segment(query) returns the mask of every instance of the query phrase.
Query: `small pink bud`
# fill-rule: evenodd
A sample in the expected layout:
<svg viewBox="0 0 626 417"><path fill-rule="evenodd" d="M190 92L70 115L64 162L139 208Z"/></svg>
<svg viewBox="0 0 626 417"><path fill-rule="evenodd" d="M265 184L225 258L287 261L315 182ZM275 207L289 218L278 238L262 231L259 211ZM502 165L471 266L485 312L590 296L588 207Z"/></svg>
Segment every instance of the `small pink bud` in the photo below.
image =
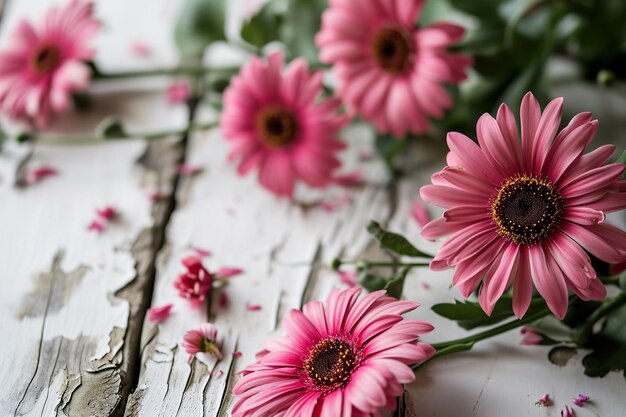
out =
<svg viewBox="0 0 626 417"><path fill-rule="evenodd" d="M203 169L199 167L188 164L181 164L178 169L178 171L181 175L192 176L196 175L201 172L202 172Z"/></svg>
<svg viewBox="0 0 626 417"><path fill-rule="evenodd" d="M220 308L227 308L229 305L230 301L228 295L225 291L222 290L220 293L219 300L219 304Z"/></svg>
<svg viewBox="0 0 626 417"><path fill-rule="evenodd" d="M166 196L165 194L158 191L152 191L147 194L147 196L150 202L155 203L165 198Z"/></svg>
<svg viewBox="0 0 626 417"><path fill-rule="evenodd" d="M567 406L564 406L564 407L561 412L561 416L564 417L575 417L574 411Z"/></svg>
<svg viewBox="0 0 626 417"><path fill-rule="evenodd" d="M523 326L520 332L522 337L520 344L525 345L536 345L540 343L544 339L543 335L532 328L527 326Z"/></svg>
<svg viewBox="0 0 626 417"><path fill-rule="evenodd" d="M173 307L173 304L166 304L166 305L154 307L148 310L148 317L151 322L155 324L161 323L165 320L171 315L171 311Z"/></svg>
<svg viewBox="0 0 626 417"><path fill-rule="evenodd" d="M258 311L262 310L262 306L258 305L248 305L247 308L248 311Z"/></svg>
<svg viewBox="0 0 626 417"><path fill-rule="evenodd" d="M238 351L234 351L232 354L233 357L237 358L242 356L242 352Z"/></svg>

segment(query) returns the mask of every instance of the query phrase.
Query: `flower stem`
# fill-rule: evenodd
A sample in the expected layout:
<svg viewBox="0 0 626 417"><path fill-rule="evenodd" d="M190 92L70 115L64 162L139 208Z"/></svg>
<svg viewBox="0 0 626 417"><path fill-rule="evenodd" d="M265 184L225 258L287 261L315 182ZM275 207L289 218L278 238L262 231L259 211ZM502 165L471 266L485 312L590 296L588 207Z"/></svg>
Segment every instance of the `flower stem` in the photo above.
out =
<svg viewBox="0 0 626 417"><path fill-rule="evenodd" d="M620 294L613 298L605 300L587 319L584 326L578 331L575 340L578 345L582 346L586 345L593 331L594 325L600 320L612 312L626 303L626 291L620 292Z"/></svg>
<svg viewBox="0 0 626 417"><path fill-rule="evenodd" d="M196 66L190 67L183 67L165 68L145 70L128 71L104 73L100 72L95 72L93 78L96 80L102 80L146 77L156 76L177 75L186 75L199 76L211 73L235 73L239 71L239 67L218 67Z"/></svg>
<svg viewBox="0 0 626 417"><path fill-rule="evenodd" d="M209 130L218 126L217 122L209 123L193 123L188 126L183 128L150 132L127 133L123 136L112 138L106 138L95 136L37 136L36 140L44 143L48 145L63 145L92 144L101 143L107 141L114 141L128 139L136 139L155 140L170 136L176 136L196 131Z"/></svg>
<svg viewBox="0 0 626 417"><path fill-rule="evenodd" d="M478 333L474 335L450 341L432 344L432 346L438 351L452 347L456 345L465 345L487 339L506 332L545 317L550 314L550 310L546 307L521 319L517 320L517 319L491 329Z"/></svg>
<svg viewBox="0 0 626 417"><path fill-rule="evenodd" d="M438 358L451 354L468 351L472 349L475 343L473 340L469 342L461 343L449 346L444 348L438 349L434 355L427 359L413 366L412 369L415 370L429 362Z"/></svg>

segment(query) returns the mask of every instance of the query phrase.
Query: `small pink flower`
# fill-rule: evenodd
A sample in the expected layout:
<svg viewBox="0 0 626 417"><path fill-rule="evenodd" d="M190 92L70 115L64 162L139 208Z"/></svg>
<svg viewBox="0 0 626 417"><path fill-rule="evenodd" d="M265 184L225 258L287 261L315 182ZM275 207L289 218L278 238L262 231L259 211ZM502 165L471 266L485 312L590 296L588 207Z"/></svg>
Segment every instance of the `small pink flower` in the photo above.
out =
<svg viewBox="0 0 626 417"><path fill-rule="evenodd" d="M26 173L25 179L25 183L29 186L41 181L47 177L54 176L58 175L58 171L54 168L50 166L42 166L37 168L30 170Z"/></svg>
<svg viewBox="0 0 626 417"><path fill-rule="evenodd" d="M338 175L334 177L334 182L338 185L344 187L357 187L361 186L365 184L365 174L361 171L355 171L350 173Z"/></svg>
<svg viewBox="0 0 626 417"><path fill-rule="evenodd" d="M358 285L357 276L357 275L356 271L345 271L339 270L337 272L339 276L340 281L350 287L354 287Z"/></svg>
<svg viewBox="0 0 626 417"><path fill-rule="evenodd" d="M93 1L71 0L62 6L50 8L36 26L25 20L20 20L0 49L0 111L12 119L26 122L44 128L50 121L53 114L62 114L72 107L71 94L87 90L92 72L85 63L93 58L95 51L90 45L92 40L98 32L100 25L93 15Z"/></svg>
<svg viewBox="0 0 626 417"><path fill-rule="evenodd" d="M578 397L572 399L572 401L575 405L579 407L583 407L584 403L589 401L590 399L590 397L582 394L579 394Z"/></svg>
<svg viewBox="0 0 626 417"><path fill-rule="evenodd" d="M519 344L526 345L536 345L540 343L544 339L543 335L534 329L525 325L520 331L522 338Z"/></svg>
<svg viewBox="0 0 626 417"><path fill-rule="evenodd" d="M549 396L550 395L546 393L534 404L536 405L545 407L549 407L552 406L553 402L551 400Z"/></svg>
<svg viewBox="0 0 626 417"><path fill-rule="evenodd" d="M599 124L590 113L582 113L574 117L566 127L559 131L562 115L563 99L558 98L549 103L543 111L533 95L528 92L521 104L520 114L521 134L512 111L505 105L501 105L495 118L485 113L477 123L478 144L460 133L448 133L448 166L432 176L432 184L420 188L421 197L426 201L446 209L442 217L431 222L422 228L421 235L428 240L451 234L430 264L432 271L456 267L452 282L466 298L479 287L478 300L485 313L490 314L501 295L512 288L512 304L514 313L521 319L528 309L535 287L555 316L563 320L568 308L570 290L583 300L602 300L608 292L597 275L587 252L608 263L618 263L626 260L626 232L604 221L606 214L626 208L626 183L621 178L626 165L617 163L604 164L615 150L614 145L605 145L588 153L584 152L599 128Z"/></svg>
<svg viewBox="0 0 626 417"><path fill-rule="evenodd" d="M454 104L445 88L446 84L456 85L466 78L466 68L473 62L470 57L449 51L449 47L457 43L464 37L465 29L455 24L442 22L425 27L417 24L424 4L424 0L405 0L401 1L383 0L334 0L322 15L322 27L315 40L319 50L320 61L331 64L339 85L336 92L352 112L357 112L374 125L378 131L400 137L408 133L421 134L427 132L430 127L429 118L441 118Z"/></svg>
<svg viewBox="0 0 626 417"><path fill-rule="evenodd" d="M412 206L410 214L412 219L416 222L418 226L422 227L426 225L430 221L430 217L428 212L425 206L419 201L415 201Z"/></svg>
<svg viewBox="0 0 626 417"><path fill-rule="evenodd" d="M151 53L151 48L145 43L141 41L135 41L130 44L130 46L131 52L135 55L141 57L146 57L150 55Z"/></svg>
<svg viewBox="0 0 626 417"><path fill-rule="evenodd" d="M181 164L178 169L178 171L181 175L192 176L196 175L202 172L203 170L201 167L195 166L188 164Z"/></svg>
<svg viewBox="0 0 626 417"><path fill-rule="evenodd" d="M233 393L238 397L232 412L232 417L280 416L367 417L381 416L382 409L393 410L396 406L396 398L404 393L403 385L414 381L416 377L410 366L431 357L435 351L430 345L418 341L419 337L433 329L431 325L421 321L404 319L402 315L417 308L418 304L410 301L400 301L385 295L385 291L377 291L360 298L361 289L354 288L343 291L333 290L325 302L314 301L305 305L302 311L292 310L286 314L283 323L286 336L267 342L265 349L257 355L257 362L247 368L233 389Z"/></svg>
<svg viewBox="0 0 626 417"><path fill-rule="evenodd" d="M188 101L191 95L191 89L187 81L176 81L170 85L167 89L166 96L167 94L167 100L169 104L179 104L184 103Z"/></svg>
<svg viewBox="0 0 626 417"><path fill-rule="evenodd" d="M220 268L216 275L217 277L225 279L231 278L238 275L242 274L244 271L243 269L234 267L222 267L224 268Z"/></svg>
<svg viewBox="0 0 626 417"><path fill-rule="evenodd" d="M249 311L258 311L262 310L262 307L263 306L254 304L255 305L248 305L246 309Z"/></svg>
<svg viewBox="0 0 626 417"><path fill-rule="evenodd" d="M107 206L101 209L97 209L96 212L97 216L106 221L110 221L114 220L119 217L119 213L118 209L112 206Z"/></svg>
<svg viewBox="0 0 626 417"><path fill-rule="evenodd" d="M171 311L173 307L173 304L168 304L161 306L153 307L148 310L148 318L152 323L157 324L162 322L167 319L171 315Z"/></svg>
<svg viewBox="0 0 626 417"><path fill-rule="evenodd" d="M224 95L224 108L221 118L221 130L231 146L230 159L238 161L238 174L244 175L257 167L260 184L276 195L292 198L297 180L301 180L312 187L322 188L333 184L334 172L342 164L335 154L346 146L337 138L341 129L349 119L338 114L341 104L337 99L321 100L323 72L319 71L310 74L306 60L296 59L285 69L283 53L275 52L265 60L254 56L232 80Z"/></svg>
<svg viewBox="0 0 626 417"><path fill-rule="evenodd" d="M564 417L575 417L575 414L573 410L567 406L564 406L564 407L561 412L561 416Z"/></svg>
<svg viewBox="0 0 626 417"><path fill-rule="evenodd" d="M101 233L105 230L106 226L102 221L97 220L93 220L87 227L87 231L92 231L97 233Z"/></svg>
<svg viewBox="0 0 626 417"><path fill-rule="evenodd" d="M234 351L232 354L233 357L237 358L242 356L242 352L238 351Z"/></svg>
<svg viewBox="0 0 626 417"><path fill-rule="evenodd" d="M178 290L179 296L188 300L193 309L202 305L210 294L212 287L213 277L211 273L205 269L199 257L194 256L190 256L183 259L181 263L185 266L186 271L178 276L174 283L174 287Z"/></svg>
<svg viewBox="0 0 626 417"><path fill-rule="evenodd" d="M217 339L217 329L212 323L205 323L194 329L188 330L184 336L183 341L183 346L187 353L192 357L199 353L208 353L220 360L223 358Z"/></svg>

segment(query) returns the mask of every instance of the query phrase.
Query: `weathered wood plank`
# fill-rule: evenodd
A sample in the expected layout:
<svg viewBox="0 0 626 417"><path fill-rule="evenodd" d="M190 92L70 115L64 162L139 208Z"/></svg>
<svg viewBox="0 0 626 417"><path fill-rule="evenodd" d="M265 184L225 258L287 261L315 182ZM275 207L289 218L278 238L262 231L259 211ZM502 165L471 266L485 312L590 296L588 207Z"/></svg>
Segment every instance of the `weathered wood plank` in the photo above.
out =
<svg viewBox="0 0 626 417"><path fill-rule="evenodd" d="M152 293L153 266L161 235L172 208L172 194L182 153L181 145L175 139L152 144L137 140L78 146L54 146L40 143L35 146L8 146L0 156L0 261L3 267L0 301L0 330L6 338L0 347L0 415L36 415L107 416L121 414L129 392L135 384L141 322ZM131 85L130 91L122 94L115 83L94 87L94 107L87 114L63 116L52 129L62 133L89 134L103 117L116 113L130 129L180 128L186 124L188 111L183 107L173 108L167 105L163 91L166 83L162 81ZM151 63L132 55L130 44L137 33L159 33L172 27L171 2L147 0L130 4L121 1L99 2L96 8L107 24L100 40L103 46L97 59L107 63L106 69L118 70L171 62L175 54L170 41L165 45L155 45ZM53 1L36 0L31 2L11 2L2 23L2 35L20 17L37 15ZM110 204L115 205L121 212L120 221L112 222L101 236L86 230L97 209ZM55 167L60 174L26 188L14 187L27 170L44 164ZM159 191L169 197L152 204L147 196L149 191ZM128 7L140 7L132 15L134 25L129 25ZM163 42L157 36L150 41Z"/></svg>

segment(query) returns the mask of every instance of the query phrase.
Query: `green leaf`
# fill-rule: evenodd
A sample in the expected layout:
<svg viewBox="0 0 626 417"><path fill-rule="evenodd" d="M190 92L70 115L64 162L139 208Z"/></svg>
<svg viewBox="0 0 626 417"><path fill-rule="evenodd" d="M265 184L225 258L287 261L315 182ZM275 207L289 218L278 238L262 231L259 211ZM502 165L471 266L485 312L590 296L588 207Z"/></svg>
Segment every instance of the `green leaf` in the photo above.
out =
<svg viewBox="0 0 626 417"><path fill-rule="evenodd" d="M621 289L626 291L626 270L619 275L619 285Z"/></svg>
<svg viewBox="0 0 626 417"><path fill-rule="evenodd" d="M454 321L464 329L469 330L480 327L493 325L513 316L512 303L512 298L509 296L503 296L496 304L491 316L487 316L478 303L466 300L464 301L455 300L455 304L449 303L444 303L433 305L432 310L439 315ZM545 304L541 298L534 298L531 302L527 315L532 314L539 309L544 308Z"/></svg>
<svg viewBox="0 0 626 417"><path fill-rule="evenodd" d="M417 249L403 236L386 230L381 227L380 224L372 220L367 224L367 230L375 239L379 241L381 248L389 250L400 255L412 257L424 257L431 258L431 256Z"/></svg>
<svg viewBox="0 0 626 417"><path fill-rule="evenodd" d="M584 301L578 298L576 298L571 302L566 315L562 321L562 323L572 329L574 329L584 324L587 319L602 303L598 301Z"/></svg>
<svg viewBox="0 0 626 417"><path fill-rule="evenodd" d="M385 288L387 284L387 280L384 278L368 272L367 271L363 271L359 273L357 278L359 285L365 289L369 292L377 291Z"/></svg>
<svg viewBox="0 0 626 417"><path fill-rule="evenodd" d="M186 0L178 19L175 29L175 40L178 47L183 55L193 55L202 53L207 46L211 43L217 41L225 40L225 18L226 0Z"/></svg>
<svg viewBox="0 0 626 417"><path fill-rule="evenodd" d="M410 268L404 268L397 271L391 279L389 280L384 288L387 290L388 295L395 298L399 300L402 296L405 280Z"/></svg>
<svg viewBox="0 0 626 417"><path fill-rule="evenodd" d="M617 370L623 371L626 378L626 304L609 314L602 329L599 333L593 335L590 341L590 346L593 351L583 358L582 362L585 368L585 374L594 377L603 377L611 371Z"/></svg>
<svg viewBox="0 0 626 417"><path fill-rule="evenodd" d="M321 15L327 7L327 0L289 0L288 3L284 23L281 28L281 38L287 47L287 50L294 56L301 56L306 58L309 62L318 63L318 52L314 42L315 35L319 32L321 24Z"/></svg>
<svg viewBox="0 0 626 417"><path fill-rule="evenodd" d="M281 19L280 15L276 13L274 2L270 2L263 6L259 12L243 25L241 32L242 39L258 48L260 48L269 43L280 39Z"/></svg>
<svg viewBox="0 0 626 417"><path fill-rule="evenodd" d="M390 135L376 135L375 145L379 153L385 162L389 170L392 172L394 171L394 161L397 155L401 154L406 148L407 144L407 140L402 138L396 138Z"/></svg>
<svg viewBox="0 0 626 417"><path fill-rule="evenodd" d="M464 12L475 16L482 20L493 19L498 17L497 11L503 0L449 0L452 5L457 9Z"/></svg>

